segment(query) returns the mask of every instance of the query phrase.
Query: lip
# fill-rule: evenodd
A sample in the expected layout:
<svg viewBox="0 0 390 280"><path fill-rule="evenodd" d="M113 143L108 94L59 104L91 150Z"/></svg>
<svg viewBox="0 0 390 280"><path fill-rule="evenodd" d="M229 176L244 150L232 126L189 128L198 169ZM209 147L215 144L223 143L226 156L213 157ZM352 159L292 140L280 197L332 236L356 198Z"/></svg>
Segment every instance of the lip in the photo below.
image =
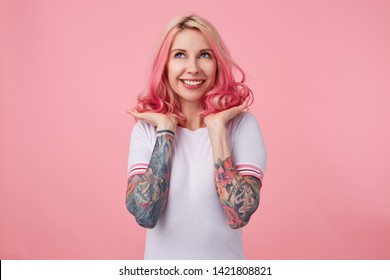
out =
<svg viewBox="0 0 390 280"><path fill-rule="evenodd" d="M180 81L185 88L192 89L196 89L200 88L204 84L205 80L201 79L180 79ZM184 80L191 81L201 81L203 82L197 85L190 85L185 83Z"/></svg>

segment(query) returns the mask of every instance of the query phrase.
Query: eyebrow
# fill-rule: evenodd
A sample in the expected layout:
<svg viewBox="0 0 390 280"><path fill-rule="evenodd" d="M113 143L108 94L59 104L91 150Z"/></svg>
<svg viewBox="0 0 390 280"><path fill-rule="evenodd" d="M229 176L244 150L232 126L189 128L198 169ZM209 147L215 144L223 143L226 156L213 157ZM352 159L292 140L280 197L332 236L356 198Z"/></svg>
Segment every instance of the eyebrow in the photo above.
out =
<svg viewBox="0 0 390 280"><path fill-rule="evenodd" d="M176 51L186 52L186 50L182 49L175 49L170 52L172 53ZM202 49L198 52L210 51L213 52L213 50L211 49Z"/></svg>

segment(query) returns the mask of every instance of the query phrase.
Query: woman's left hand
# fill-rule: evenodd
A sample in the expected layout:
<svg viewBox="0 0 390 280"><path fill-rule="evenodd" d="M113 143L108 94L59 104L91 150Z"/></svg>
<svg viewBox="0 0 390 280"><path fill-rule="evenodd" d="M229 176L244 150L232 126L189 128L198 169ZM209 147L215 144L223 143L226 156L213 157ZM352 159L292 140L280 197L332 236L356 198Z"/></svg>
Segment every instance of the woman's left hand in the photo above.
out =
<svg viewBox="0 0 390 280"><path fill-rule="evenodd" d="M208 129L209 130L217 131L222 128L222 129L225 128L225 124L232 119L246 108L248 105L250 98L248 97L241 105L234 107L228 109L215 114L211 114L205 117L204 122Z"/></svg>

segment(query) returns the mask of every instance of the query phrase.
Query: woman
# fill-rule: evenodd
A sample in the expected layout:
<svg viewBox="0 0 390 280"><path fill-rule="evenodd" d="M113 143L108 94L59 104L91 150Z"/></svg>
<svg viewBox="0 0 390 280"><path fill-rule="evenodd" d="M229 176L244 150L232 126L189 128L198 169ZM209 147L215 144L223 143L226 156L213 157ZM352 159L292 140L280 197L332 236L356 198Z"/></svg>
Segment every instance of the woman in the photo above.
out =
<svg viewBox="0 0 390 280"><path fill-rule="evenodd" d="M149 229L146 237L145 259L244 259L241 228L246 225L259 204L262 181L266 158L264 144L256 118L248 112L242 112L248 105L252 93L244 83L245 76L241 69L234 63L216 30L206 19L192 15L174 20L169 26L157 51L148 88L139 98L137 106L129 112L139 120L134 127L131 138L129 157L129 175L126 199L127 208L135 217L138 224ZM242 74L242 81L236 82L233 76L233 67Z"/></svg>

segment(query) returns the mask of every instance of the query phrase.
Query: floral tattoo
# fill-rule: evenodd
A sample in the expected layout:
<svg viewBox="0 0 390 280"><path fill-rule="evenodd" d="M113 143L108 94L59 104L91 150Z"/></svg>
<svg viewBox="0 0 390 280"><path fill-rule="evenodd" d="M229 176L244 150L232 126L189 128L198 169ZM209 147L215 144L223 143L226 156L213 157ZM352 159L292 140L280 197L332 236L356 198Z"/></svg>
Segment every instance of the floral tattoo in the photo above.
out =
<svg viewBox="0 0 390 280"><path fill-rule="evenodd" d="M220 159L215 164L214 176L219 199L228 221L230 227L236 229L244 226L248 223L251 216L259 206L261 182L257 178L250 176L241 176L234 165L233 158L230 156L224 160Z"/></svg>

